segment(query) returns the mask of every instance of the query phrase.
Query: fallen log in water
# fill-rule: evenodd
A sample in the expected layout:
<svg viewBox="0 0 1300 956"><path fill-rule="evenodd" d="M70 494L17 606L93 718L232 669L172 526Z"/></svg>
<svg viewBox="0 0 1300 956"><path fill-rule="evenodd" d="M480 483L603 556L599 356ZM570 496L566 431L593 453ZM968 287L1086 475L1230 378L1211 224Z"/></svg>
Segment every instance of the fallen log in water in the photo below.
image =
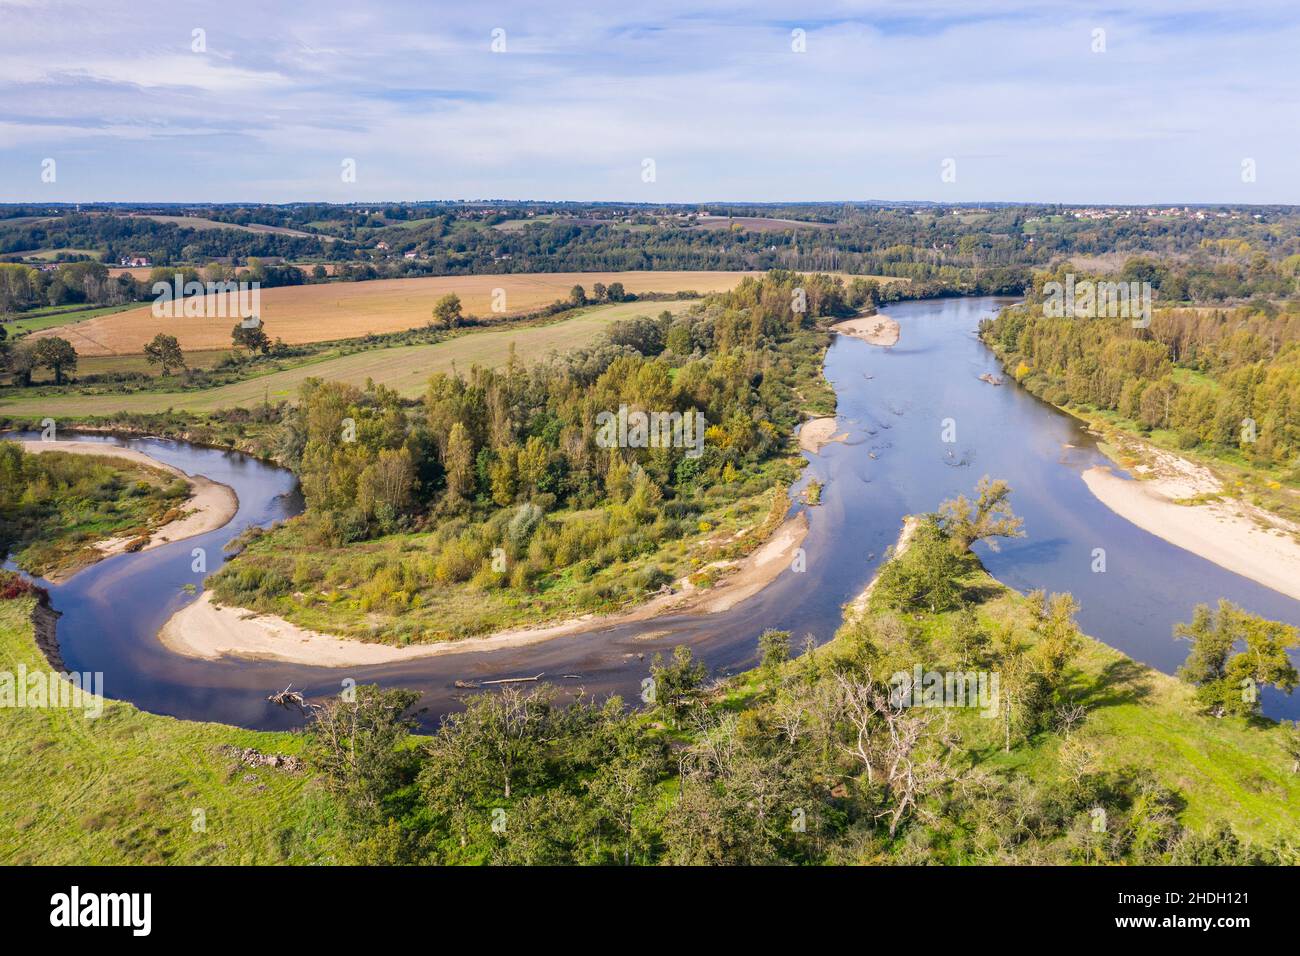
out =
<svg viewBox="0 0 1300 956"><path fill-rule="evenodd" d="M544 671L535 676L529 677L523 677L500 679L482 681L481 683L485 685L507 684L525 682L536 682L544 675Z"/></svg>

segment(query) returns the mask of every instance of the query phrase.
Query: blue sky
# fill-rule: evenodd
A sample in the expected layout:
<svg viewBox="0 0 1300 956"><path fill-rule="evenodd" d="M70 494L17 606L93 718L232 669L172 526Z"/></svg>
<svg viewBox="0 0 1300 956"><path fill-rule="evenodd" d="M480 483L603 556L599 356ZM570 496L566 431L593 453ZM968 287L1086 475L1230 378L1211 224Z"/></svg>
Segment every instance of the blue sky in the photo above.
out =
<svg viewBox="0 0 1300 956"><path fill-rule="evenodd" d="M485 198L669 202L894 199L953 201L1170 202L1300 202L1300 8L1294 0L1235 3L1161 0L1110 5L956 0L867 3L588 3L226 2L0 0L0 201L359 201ZM342 181L343 160L356 160L356 182ZM1255 182L1242 182L1242 161L1254 160ZM55 160L55 182L41 181L45 159ZM505 52L492 52L493 31L504 31ZM654 160L654 182L642 179L645 159ZM794 51L796 30L804 31L805 52ZM203 30L206 49L195 52L195 30ZM955 181L940 176L950 158Z"/></svg>

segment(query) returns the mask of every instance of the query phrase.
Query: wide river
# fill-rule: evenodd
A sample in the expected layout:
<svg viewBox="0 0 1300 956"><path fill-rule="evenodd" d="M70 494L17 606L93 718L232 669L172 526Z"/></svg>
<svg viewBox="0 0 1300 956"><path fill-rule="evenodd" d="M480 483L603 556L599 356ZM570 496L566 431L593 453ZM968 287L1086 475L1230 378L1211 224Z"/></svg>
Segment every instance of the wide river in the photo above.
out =
<svg viewBox="0 0 1300 956"><path fill-rule="evenodd" d="M835 388L844 443L826 445L803 475L826 483L819 507L810 507L805 571L787 570L759 594L723 614L667 616L512 649L447 654L376 667L333 669L260 661L190 659L165 649L155 636L171 614L193 599L184 586L202 581L191 569L191 549L205 548L210 570L218 567L223 545L251 524L265 525L297 513L303 506L291 472L242 455L168 441L78 434L76 438L136 448L182 469L233 486L241 503L234 521L217 531L143 553L111 557L50 589L63 657L70 670L104 672L106 694L158 713L264 729L293 726L299 718L265 699L290 684L312 696L335 693L345 678L422 690L423 724L434 728L440 715L459 707L464 694L453 682L546 674L565 689L636 699L654 653L685 643L718 675L755 664L757 636L769 626L826 641L840 624L843 604L860 592L900 530L903 515L934 510L941 500L971 490L982 474L1009 481L1014 509L1025 521L1026 538L1003 543L997 553L978 545L980 556L996 578L1019 590L1071 591L1081 604L1081 628L1136 659L1171 673L1186 656L1187 645L1172 638L1173 623L1189 619L1195 603L1223 597L1271 618L1300 624L1300 604L1146 533L1108 510L1088 490L1079 476L1104 458L1080 423L1035 399L1013 383L998 387L979 380L980 373L1001 374L996 359L975 335L978 322L1010 299L969 298L903 302L884 311L902 325L899 345L886 349L838 336L826 356L826 375ZM1300 717L1300 700L1269 691L1264 698L1265 712L1274 717ZM1106 551L1106 572L1092 572L1096 547Z"/></svg>

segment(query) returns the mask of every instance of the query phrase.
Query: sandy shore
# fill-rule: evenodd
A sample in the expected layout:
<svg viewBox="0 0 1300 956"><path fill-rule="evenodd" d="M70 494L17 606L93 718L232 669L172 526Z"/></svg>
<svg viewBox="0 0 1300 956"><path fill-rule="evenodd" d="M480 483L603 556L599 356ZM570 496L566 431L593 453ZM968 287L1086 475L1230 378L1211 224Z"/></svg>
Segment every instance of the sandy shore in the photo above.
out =
<svg viewBox="0 0 1300 956"><path fill-rule="evenodd" d="M799 429L799 445L801 450L813 454L817 454L825 444L833 442L844 442L847 438L847 433L836 433L837 418L833 417L822 417L807 421Z"/></svg>
<svg viewBox="0 0 1300 956"><path fill-rule="evenodd" d="M870 582L854 599L845 606L845 620L849 621L861 615L866 609L875 587L886 564L905 553L920 523L920 519L912 515L906 515L903 520L903 525L899 536L887 558L880 566Z"/></svg>
<svg viewBox="0 0 1300 956"><path fill-rule="evenodd" d="M875 315L851 319L832 325L830 330L864 340L873 345L887 347L898 343L900 336L900 327L897 321L882 315Z"/></svg>
<svg viewBox="0 0 1300 956"><path fill-rule="evenodd" d="M182 516L154 530L150 535L150 542L139 550L147 550L220 528L230 521L238 510L238 499L233 489L202 476L193 476L136 450L101 444L96 442L27 440L19 442L25 451L36 454L53 451L122 459L155 468L186 480L191 485L191 493ZM105 539L94 546L106 556L122 552L133 538L123 537ZM67 579L70 575L54 575L49 578L54 584Z"/></svg>
<svg viewBox="0 0 1300 956"><path fill-rule="evenodd" d="M223 657L274 660L328 667L366 666L436 655L519 647L560 637L690 610L711 614L724 611L757 593L789 567L809 528L803 512L783 523L766 543L730 567L735 569L711 589L699 590L684 581L676 582L680 590L654 598L632 610L608 615L586 615L552 624L511 629L485 636L435 644L400 647L359 641L308 630L276 616L213 604L210 591L171 617L158 635L163 644L176 653L207 659Z"/></svg>
<svg viewBox="0 0 1300 956"><path fill-rule="evenodd" d="M1226 497L1221 500L1183 504L1177 502L1223 492L1219 480L1205 468L1167 452L1145 448L1148 464L1132 469L1135 475L1145 480L1127 480L1116 475L1107 467L1091 467L1082 476L1090 491L1109 508L1142 529L1225 568L1300 601L1300 543L1295 536L1296 527L1245 502Z"/></svg>

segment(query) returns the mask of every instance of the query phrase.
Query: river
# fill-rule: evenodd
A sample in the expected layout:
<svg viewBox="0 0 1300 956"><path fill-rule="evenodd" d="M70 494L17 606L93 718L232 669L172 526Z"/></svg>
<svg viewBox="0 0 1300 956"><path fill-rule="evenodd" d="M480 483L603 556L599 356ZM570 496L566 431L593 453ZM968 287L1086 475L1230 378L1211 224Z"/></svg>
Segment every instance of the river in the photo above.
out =
<svg viewBox="0 0 1300 956"><path fill-rule="evenodd" d="M295 726L301 718L265 699L289 684L311 696L336 693L346 678L420 690L423 727L435 728L440 715L459 707L464 694L454 680L485 680L545 673L567 692L616 693L635 701L654 653L685 643L718 675L754 665L758 635L769 626L825 642L840 624L843 605L861 591L899 531L903 515L934 510L941 500L971 490L984 473L1010 482L1013 508L1024 520L1027 537L976 550L994 576L1017 590L1071 591L1081 604L1081 629L1145 663L1171 673L1186 656L1187 645L1172 638L1173 623L1190 619L1194 604L1223 597L1273 619L1300 624L1300 603L1234 574L1131 525L1094 498L1079 477L1086 468L1106 461L1081 423L1034 398L1012 382L998 387L979 380L980 373L1001 374L996 358L976 337L977 322L1011 299L969 298L904 302L882 310L902 326L899 344L883 350L851 337L837 336L826 356L826 376L835 388L844 443L827 444L812 460L800 483L816 478L824 483L820 506L807 508L806 571L787 570L758 595L719 615L672 615L516 648L448 654L365 668L328 669L274 662L187 659L164 648L155 636L169 616L193 598L184 585L201 585L203 575L192 571L192 549L205 549L209 571L219 567L223 545L251 525L267 525L302 510L295 479L287 470L245 456L166 440L78 434L76 438L135 448L191 473L233 486L241 502L235 518L223 529L146 552L110 557L50 589L63 657L69 670L103 672L107 695L158 713L266 729ZM1300 717L1300 701L1270 690L1263 697L1265 712L1274 717ZM1095 548L1106 549L1106 571L1093 572Z"/></svg>

